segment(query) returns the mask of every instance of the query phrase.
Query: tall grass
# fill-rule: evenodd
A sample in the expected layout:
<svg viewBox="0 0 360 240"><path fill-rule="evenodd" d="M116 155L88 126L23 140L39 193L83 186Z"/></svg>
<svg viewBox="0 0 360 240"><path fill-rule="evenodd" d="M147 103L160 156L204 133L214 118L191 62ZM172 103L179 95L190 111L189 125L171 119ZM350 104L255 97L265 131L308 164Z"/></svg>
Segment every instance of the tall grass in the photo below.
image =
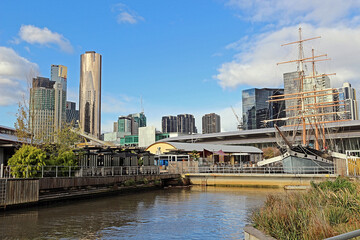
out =
<svg viewBox="0 0 360 240"><path fill-rule="evenodd" d="M290 193L283 195L269 195L263 207L253 213L252 219L256 228L263 231L277 239L322 239L358 229L360 229L360 182L351 182L347 179L338 177L335 181L326 181L318 184L312 183L311 189L304 193Z"/></svg>

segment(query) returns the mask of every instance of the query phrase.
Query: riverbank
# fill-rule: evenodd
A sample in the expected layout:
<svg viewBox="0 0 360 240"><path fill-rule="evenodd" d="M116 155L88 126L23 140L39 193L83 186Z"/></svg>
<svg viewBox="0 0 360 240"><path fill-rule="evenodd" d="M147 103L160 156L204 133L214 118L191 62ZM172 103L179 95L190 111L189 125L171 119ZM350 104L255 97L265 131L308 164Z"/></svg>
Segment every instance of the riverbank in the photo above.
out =
<svg viewBox="0 0 360 240"><path fill-rule="evenodd" d="M306 192L291 192L284 195L269 195L263 207L262 207L252 215L254 227L277 239L322 239L330 237L355 230L360 229L360 181L350 181L347 179L338 177L335 181L326 181L319 183L313 183L311 189Z"/></svg>

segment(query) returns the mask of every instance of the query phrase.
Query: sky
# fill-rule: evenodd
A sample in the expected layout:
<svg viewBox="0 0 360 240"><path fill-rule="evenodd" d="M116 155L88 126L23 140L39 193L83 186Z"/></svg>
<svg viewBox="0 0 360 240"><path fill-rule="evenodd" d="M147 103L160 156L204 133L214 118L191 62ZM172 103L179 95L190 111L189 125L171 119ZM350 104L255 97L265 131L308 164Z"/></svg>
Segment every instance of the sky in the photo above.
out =
<svg viewBox="0 0 360 240"><path fill-rule="evenodd" d="M298 54L295 45L281 47L281 44L298 40L298 28L302 27L303 38L322 36L318 39L307 42L304 47L305 55L309 55L313 47L316 54L328 54L329 61L318 63L317 70L321 73L336 73L331 79L332 87L340 87L343 82L350 82L359 94L360 84L360 0L213 0L153 0L97 1L93 0L33 1L18 0L14 1L0 1L0 124L13 128L19 103L28 96L29 80L36 76L49 77L51 64L60 64L68 67L68 100L78 102L80 70L80 55L90 50L102 54L102 132L112 131L112 124L119 116L144 111L149 125L161 130L161 117L186 113L195 115L197 128L201 133L201 117L205 114L214 112L221 116L221 131L236 131L237 121L230 107L241 117L242 113L242 90L255 87L283 87L282 73L296 70L296 64L276 65L276 63L297 58Z"/></svg>

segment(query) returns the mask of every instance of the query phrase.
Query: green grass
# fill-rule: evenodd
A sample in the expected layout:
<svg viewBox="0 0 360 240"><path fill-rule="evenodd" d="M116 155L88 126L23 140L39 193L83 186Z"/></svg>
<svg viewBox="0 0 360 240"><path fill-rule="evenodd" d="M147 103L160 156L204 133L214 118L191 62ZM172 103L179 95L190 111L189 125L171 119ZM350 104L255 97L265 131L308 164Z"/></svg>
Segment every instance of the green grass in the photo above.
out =
<svg viewBox="0 0 360 240"><path fill-rule="evenodd" d="M351 182L347 179L343 178L338 178L334 181L327 181L317 184L312 182L312 188L308 191L304 193L290 193L283 195L269 195L266 200L264 206L253 213L252 218L255 227L277 239L322 239L358 229L360 229L360 182Z"/></svg>

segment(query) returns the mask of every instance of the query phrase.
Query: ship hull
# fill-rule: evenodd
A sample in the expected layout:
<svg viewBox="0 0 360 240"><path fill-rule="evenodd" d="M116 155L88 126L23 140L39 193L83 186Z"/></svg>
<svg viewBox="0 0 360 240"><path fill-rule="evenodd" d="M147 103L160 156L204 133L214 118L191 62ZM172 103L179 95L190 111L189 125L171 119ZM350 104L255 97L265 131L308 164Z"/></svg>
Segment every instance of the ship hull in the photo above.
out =
<svg viewBox="0 0 360 240"><path fill-rule="evenodd" d="M318 161L317 160L305 157L301 157L295 156L291 154L283 158L283 169L285 173L302 174L309 174L328 173L332 173L333 171L333 163L328 162Z"/></svg>

